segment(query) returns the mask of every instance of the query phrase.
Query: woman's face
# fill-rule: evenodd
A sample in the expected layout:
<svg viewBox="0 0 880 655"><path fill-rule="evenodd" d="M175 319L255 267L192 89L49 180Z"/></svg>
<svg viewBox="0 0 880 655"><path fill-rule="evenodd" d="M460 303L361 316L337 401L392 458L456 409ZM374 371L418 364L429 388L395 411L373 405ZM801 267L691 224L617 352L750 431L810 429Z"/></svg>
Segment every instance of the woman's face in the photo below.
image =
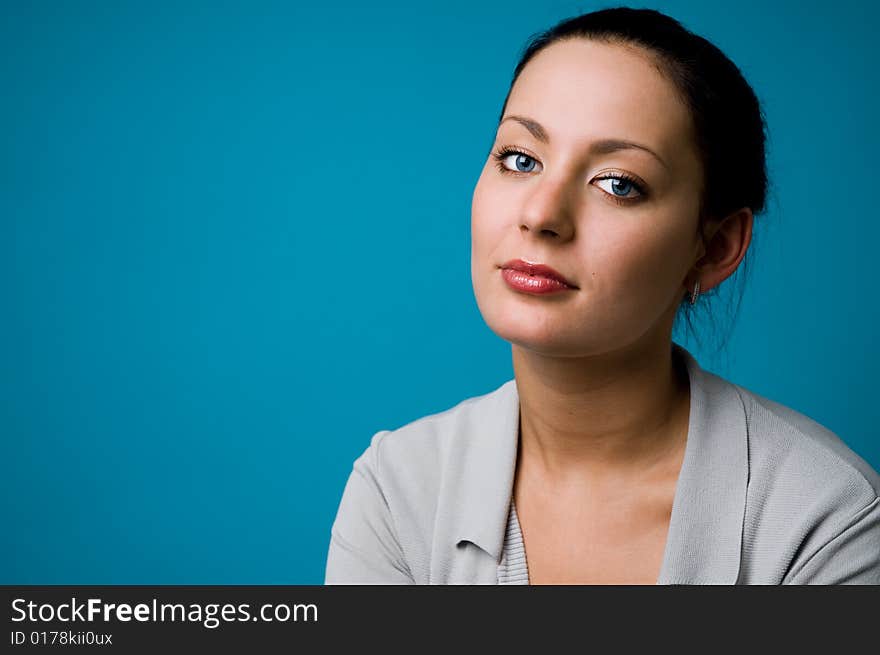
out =
<svg viewBox="0 0 880 655"><path fill-rule="evenodd" d="M691 118L670 84L642 51L578 38L548 45L529 62L512 88L493 148L476 185L472 202L472 280L479 309L490 328L504 340L541 353L566 356L586 356L616 350L671 329L674 314L686 290L686 276L700 253L697 219L702 170L693 140ZM539 296L510 287L501 267L515 258L552 267L576 287ZM646 147L618 149L601 141L626 140ZM495 157L506 147L513 148L500 160Z"/></svg>

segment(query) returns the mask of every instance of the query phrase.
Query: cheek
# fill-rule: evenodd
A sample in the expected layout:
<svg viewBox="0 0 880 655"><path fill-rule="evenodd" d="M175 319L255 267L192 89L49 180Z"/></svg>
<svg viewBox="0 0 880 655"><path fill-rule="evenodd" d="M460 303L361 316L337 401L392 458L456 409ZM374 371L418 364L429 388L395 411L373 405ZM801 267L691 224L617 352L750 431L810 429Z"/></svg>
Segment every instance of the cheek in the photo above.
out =
<svg viewBox="0 0 880 655"><path fill-rule="evenodd" d="M487 218L486 210L491 206L487 203L486 167L478 180L473 193L471 208L471 270L472 284L479 304L481 284L480 283L482 264L485 258L484 245L488 239L485 233L487 228L486 222Z"/></svg>
<svg viewBox="0 0 880 655"><path fill-rule="evenodd" d="M511 217L515 215L516 209L509 196L494 177L491 162L487 162L474 190L471 208L471 280L476 302L483 316L491 324L497 307L494 301L498 294L498 285L500 277L495 266L502 264L505 258L513 256L505 246L511 235Z"/></svg>
<svg viewBox="0 0 880 655"><path fill-rule="evenodd" d="M656 221L649 226L640 221L641 229L619 230L610 242L604 257L607 266L604 270L615 273L622 292L632 299L638 298L640 302L650 302L654 300L664 303L669 301L668 295L676 293L687 270L690 244L686 230L674 221Z"/></svg>
<svg viewBox="0 0 880 655"><path fill-rule="evenodd" d="M471 208L471 224L472 252L475 258L478 253L485 256L489 255L494 247L498 244L505 228L505 217L509 217L512 209L505 204L505 198L503 193L499 193L499 189L496 181L492 179L490 168L491 164L487 163L474 189Z"/></svg>

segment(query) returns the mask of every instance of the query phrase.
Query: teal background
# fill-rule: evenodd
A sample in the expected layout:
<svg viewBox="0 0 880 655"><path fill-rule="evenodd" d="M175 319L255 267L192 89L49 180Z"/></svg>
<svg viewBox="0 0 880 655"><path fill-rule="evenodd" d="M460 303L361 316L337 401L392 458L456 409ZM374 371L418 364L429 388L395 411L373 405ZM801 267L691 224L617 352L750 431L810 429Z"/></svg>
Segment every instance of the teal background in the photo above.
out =
<svg viewBox="0 0 880 655"><path fill-rule="evenodd" d="M528 36L566 17L611 4L585 2L457 1L426 3L188 2L3 2L0 20L0 288L2 292L0 407L2 513L0 583L14 584L321 584L331 523L353 462L377 430L394 428L495 388L512 376L509 345L487 329L474 302L469 270L470 203L515 63ZM760 220L743 304L724 352L679 338L708 369L807 414L833 430L876 468L880 467L876 275L878 130L876 2L685 2L638 4L663 10L718 45L739 65L764 104L769 126L770 205ZM369 288L385 268L399 270L391 290Z"/></svg>

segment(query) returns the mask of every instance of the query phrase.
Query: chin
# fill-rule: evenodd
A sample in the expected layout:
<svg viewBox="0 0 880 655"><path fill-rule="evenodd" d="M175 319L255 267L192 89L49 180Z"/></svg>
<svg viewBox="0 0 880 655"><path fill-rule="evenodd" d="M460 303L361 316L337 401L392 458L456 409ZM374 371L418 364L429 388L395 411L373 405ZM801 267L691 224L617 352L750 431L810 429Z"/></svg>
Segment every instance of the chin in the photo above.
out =
<svg viewBox="0 0 880 655"><path fill-rule="evenodd" d="M542 313L540 307L532 309L492 303L483 314L484 321L497 336L515 346L544 355L564 357L584 357L612 351L622 347L627 343L627 334L621 325L613 326L591 324L587 315L580 314L580 319L563 310L563 316Z"/></svg>
<svg viewBox="0 0 880 655"><path fill-rule="evenodd" d="M502 321L487 321L487 325L499 338L523 349L550 356L573 356L584 349L584 343L573 342L570 335L566 335L557 330L553 330L546 328L541 329L536 325L531 326L508 320Z"/></svg>

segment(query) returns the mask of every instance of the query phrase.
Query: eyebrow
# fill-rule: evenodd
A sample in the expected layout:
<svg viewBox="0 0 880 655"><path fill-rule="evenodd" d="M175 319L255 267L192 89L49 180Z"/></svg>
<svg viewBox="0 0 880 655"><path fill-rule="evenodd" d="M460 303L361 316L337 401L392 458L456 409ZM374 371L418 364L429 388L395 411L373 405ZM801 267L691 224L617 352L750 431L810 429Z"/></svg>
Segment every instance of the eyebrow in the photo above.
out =
<svg viewBox="0 0 880 655"><path fill-rule="evenodd" d="M591 144L590 152L596 154L608 154L622 150L631 149L639 149L647 152L657 159L664 167L669 168L668 164L655 152L646 146L638 143L622 139L613 139L609 138L596 141ZM506 117L499 123L499 127L503 123L508 120L515 120L521 124L538 140L546 144L550 141L549 137L545 129L541 124L534 120L529 118L516 115L511 115Z"/></svg>

